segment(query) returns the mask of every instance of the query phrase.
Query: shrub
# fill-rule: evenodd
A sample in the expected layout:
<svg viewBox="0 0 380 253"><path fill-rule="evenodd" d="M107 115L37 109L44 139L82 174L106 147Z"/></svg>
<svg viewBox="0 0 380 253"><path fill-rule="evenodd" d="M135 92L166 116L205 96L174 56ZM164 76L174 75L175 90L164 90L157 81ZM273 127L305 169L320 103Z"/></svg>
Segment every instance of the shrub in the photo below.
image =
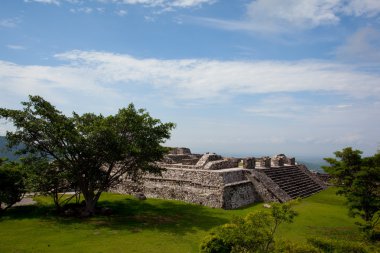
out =
<svg viewBox="0 0 380 253"><path fill-rule="evenodd" d="M313 246L308 244L302 244L288 241L279 242L277 244L276 242L275 253L318 253L321 251L319 250Z"/></svg>
<svg viewBox="0 0 380 253"><path fill-rule="evenodd" d="M230 244L229 246L218 233L218 235L214 234L207 236L202 242L200 246L200 252L205 253L227 253L231 252L232 248Z"/></svg>
<svg viewBox="0 0 380 253"><path fill-rule="evenodd" d="M6 162L0 158L0 214L13 205L17 202L21 200L25 192L25 186L23 173L19 169L19 164L12 162Z"/></svg>
<svg viewBox="0 0 380 253"><path fill-rule="evenodd" d="M246 217L235 217L231 222L213 229L208 237L203 240L200 247L200 251L204 253L219 252L243 253L266 252L273 252L274 248L274 236L278 226L284 222L292 222L297 213L293 209L292 211L293 201L285 204L273 203L270 211L261 211L248 214Z"/></svg>
<svg viewBox="0 0 380 253"><path fill-rule="evenodd" d="M364 244L355 242L346 241L330 239L320 238L309 238L308 241L310 244L326 253L368 253L370 252Z"/></svg>

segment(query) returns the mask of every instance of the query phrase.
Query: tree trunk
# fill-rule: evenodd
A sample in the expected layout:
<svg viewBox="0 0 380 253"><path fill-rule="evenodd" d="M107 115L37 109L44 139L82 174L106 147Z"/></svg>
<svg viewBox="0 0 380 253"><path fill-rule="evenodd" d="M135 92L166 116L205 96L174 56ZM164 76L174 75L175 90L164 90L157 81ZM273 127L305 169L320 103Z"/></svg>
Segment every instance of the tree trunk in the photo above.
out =
<svg viewBox="0 0 380 253"><path fill-rule="evenodd" d="M100 193L94 194L94 192L90 191L85 191L87 192L83 192L83 194L85 201L85 207L82 213L82 216L86 217L91 216L95 214L95 210L97 202L100 196Z"/></svg>

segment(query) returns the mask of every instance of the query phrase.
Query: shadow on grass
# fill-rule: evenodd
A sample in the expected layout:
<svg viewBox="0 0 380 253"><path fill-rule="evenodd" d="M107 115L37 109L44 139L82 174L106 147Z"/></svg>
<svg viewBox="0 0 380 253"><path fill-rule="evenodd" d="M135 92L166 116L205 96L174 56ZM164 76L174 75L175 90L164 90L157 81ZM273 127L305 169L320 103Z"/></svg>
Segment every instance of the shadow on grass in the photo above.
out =
<svg viewBox="0 0 380 253"><path fill-rule="evenodd" d="M32 219L36 219L47 218L55 215L55 213L53 209L53 206L49 205L28 205L24 206L18 206L12 207L3 213L0 217L0 223L5 220L15 220Z"/></svg>
<svg viewBox="0 0 380 253"><path fill-rule="evenodd" d="M113 230L127 230L136 233L146 230L156 230L163 232L177 234L183 234L195 232L197 230L208 230L214 227L228 222L227 218L218 216L219 212L213 209L198 205L188 204L177 201L156 200L148 201L141 201L130 197L114 200L105 200L99 201L98 206L112 209L112 214L108 216L103 216L99 215L84 219L72 217L63 217L56 214L52 205L48 206L44 205L24 206L14 207L8 210L0 219L0 225L2 220L39 219L46 222L55 223L61 225L78 225L85 229L94 229L107 228Z"/></svg>
<svg viewBox="0 0 380 253"><path fill-rule="evenodd" d="M190 233L196 230L208 230L215 226L228 222L228 219L222 217L218 217L216 213L212 209L198 205L186 204L175 201L167 201L163 200L152 203L145 201L141 201L134 199L128 198L124 200L112 201L101 201L98 206L110 207L115 213L109 217L104 217L103 222L95 225L96 226L105 226L115 230L127 229L133 232L138 232L147 229L152 229L170 233L181 234Z"/></svg>

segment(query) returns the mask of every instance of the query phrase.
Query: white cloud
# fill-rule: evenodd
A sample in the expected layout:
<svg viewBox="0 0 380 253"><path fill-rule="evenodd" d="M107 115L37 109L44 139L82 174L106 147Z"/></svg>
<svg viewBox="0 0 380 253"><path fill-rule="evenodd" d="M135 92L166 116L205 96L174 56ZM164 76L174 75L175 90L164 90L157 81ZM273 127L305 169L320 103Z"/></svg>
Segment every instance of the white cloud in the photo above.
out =
<svg viewBox="0 0 380 253"><path fill-rule="evenodd" d="M24 2L28 3L32 2L45 4L49 4L60 5L60 1L58 0L24 0Z"/></svg>
<svg viewBox="0 0 380 253"><path fill-rule="evenodd" d="M187 8L189 7L200 6L203 4L212 4L216 2L216 0L175 0L173 1L167 1L169 6L176 7Z"/></svg>
<svg viewBox="0 0 380 253"><path fill-rule="evenodd" d="M119 4L132 5L141 5L147 7L157 7L162 8L165 10L171 10L175 8L184 8L199 7L205 4L213 4L218 0L96 0L97 2L105 4L114 4L121 5ZM24 2L29 3L33 2L35 3L50 4L59 5L64 2L71 4L82 4L86 2L79 0L24 0Z"/></svg>
<svg viewBox="0 0 380 253"><path fill-rule="evenodd" d="M0 61L0 98L3 107L14 108L30 94L38 94L55 104L58 108L66 113L73 111L81 112L113 113L119 108L137 99L141 99L143 106L161 106L162 114L164 121L175 121L178 125L178 131L173 137L178 145L197 145L218 152L222 145L237 152L256 149L262 152L276 148L276 152L286 152L291 149L303 153L317 148L326 153L326 146L334 151L348 145L364 145L367 150L373 150L373 143L378 139L378 132L380 104L380 74L357 70L351 66L322 61L298 61L294 62L266 61L221 61L202 59L165 60L157 59L141 59L130 56L103 52L70 51L55 56L65 62L54 66L23 65ZM180 106L174 109L162 105L168 99ZM180 107L184 102L197 103L198 107ZM324 96L334 97L334 102L325 102ZM196 118L189 117L188 111ZM215 102L212 106L208 106L211 101ZM309 94L306 98L302 92Z"/></svg>
<svg viewBox="0 0 380 253"><path fill-rule="evenodd" d="M359 30L352 34L343 45L337 48L336 53L337 58L341 60L350 62L359 63L380 63L380 31L370 27L366 27Z"/></svg>
<svg viewBox="0 0 380 253"><path fill-rule="evenodd" d="M220 61L201 59L167 60L151 59L139 59L126 55L120 55L101 52L71 51L56 56L60 59L66 60L81 68L90 68L93 73L97 75L101 82L123 82L127 84L136 84L141 83L150 84L163 89L168 88L182 98L195 99L218 97L237 94L261 94L275 92L325 91L343 94L352 97L380 96L380 88L378 84L380 80L380 74L361 72L349 66L325 61L298 61L292 62L270 61L247 62L243 61Z"/></svg>
<svg viewBox="0 0 380 253"><path fill-rule="evenodd" d="M256 0L250 2L246 8L245 18L238 20L228 20L212 18L194 18L205 25L209 25L228 30L243 30L266 33L280 33L293 32L299 30L311 29L319 26L334 25L340 23L342 17L348 16L352 16L370 18L380 15L380 1L376 0Z"/></svg>
<svg viewBox="0 0 380 253"><path fill-rule="evenodd" d="M347 3L342 9L342 11L348 15L361 16L365 16L370 17L377 16L380 12L380 1L376 0L349 0L351 1L347 1Z"/></svg>
<svg viewBox="0 0 380 253"><path fill-rule="evenodd" d="M21 45L20 45L11 44L7 45L7 48L14 50L25 50L26 48L25 47Z"/></svg>
<svg viewBox="0 0 380 253"><path fill-rule="evenodd" d="M165 60L155 59L139 59L131 56L102 52L78 51L71 51L56 55L56 58L68 62L68 64L55 66L39 66L19 65L7 62L0 62L0 87L4 96L36 94L51 96L55 94L61 94L63 102L67 97L63 94L70 93L86 94L91 97L102 97L108 100L114 100L137 89L144 89L143 94L152 94L168 103L181 104L186 103L195 104L228 102L228 100L240 95L281 94L291 94L301 92L325 92L345 97L349 99L374 98L380 99L380 77L379 73L362 72L350 66L322 61L299 61L291 62L269 61L221 61L202 59ZM284 95L276 95L261 100L254 105L246 107L245 111L263 116L290 118L297 114L305 113L305 101L295 100L290 96ZM343 110L349 107L347 103L342 102L337 104L336 110ZM309 104L307 109L316 110Z"/></svg>
<svg viewBox="0 0 380 253"><path fill-rule="evenodd" d="M125 10L118 10L115 12L118 16L122 16L120 17L127 15L127 11Z"/></svg>
<svg viewBox="0 0 380 253"><path fill-rule="evenodd" d="M335 14L335 9L339 3L339 0L308 0L304 1L296 0L258 0L250 3L247 8L247 13L248 17L251 21L263 24L263 23L278 27L280 25L285 27L290 25L301 28L318 26L328 24L335 24L339 21L339 17Z"/></svg>
<svg viewBox="0 0 380 253"><path fill-rule="evenodd" d="M72 8L71 7L70 12L75 13L80 13L91 14L94 10L93 8L89 7L82 7L78 8ZM97 11L102 12L102 10L98 10L97 8Z"/></svg>
<svg viewBox="0 0 380 253"><path fill-rule="evenodd" d="M17 17L16 18L12 18L2 19L0 21L0 29L1 27L6 28L12 28L17 27L20 22L21 24L21 19Z"/></svg>
<svg viewBox="0 0 380 253"><path fill-rule="evenodd" d="M215 0L98 0L99 2L106 3L114 3L123 4L136 5L138 4L146 6L155 7L174 7L185 8L201 6L203 4L212 4L217 1Z"/></svg>

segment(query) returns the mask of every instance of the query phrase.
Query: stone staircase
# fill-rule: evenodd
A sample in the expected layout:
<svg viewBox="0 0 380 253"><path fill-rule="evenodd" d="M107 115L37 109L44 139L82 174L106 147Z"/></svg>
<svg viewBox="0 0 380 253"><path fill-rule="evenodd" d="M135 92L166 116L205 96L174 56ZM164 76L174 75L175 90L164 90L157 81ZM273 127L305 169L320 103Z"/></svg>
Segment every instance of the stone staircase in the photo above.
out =
<svg viewBox="0 0 380 253"><path fill-rule="evenodd" d="M302 169L296 166L286 166L284 167L279 167L264 169L260 169L260 172L264 173L268 177L293 199L300 197L302 198L307 197L319 191L323 190L323 187L312 179L310 175L306 174Z"/></svg>

